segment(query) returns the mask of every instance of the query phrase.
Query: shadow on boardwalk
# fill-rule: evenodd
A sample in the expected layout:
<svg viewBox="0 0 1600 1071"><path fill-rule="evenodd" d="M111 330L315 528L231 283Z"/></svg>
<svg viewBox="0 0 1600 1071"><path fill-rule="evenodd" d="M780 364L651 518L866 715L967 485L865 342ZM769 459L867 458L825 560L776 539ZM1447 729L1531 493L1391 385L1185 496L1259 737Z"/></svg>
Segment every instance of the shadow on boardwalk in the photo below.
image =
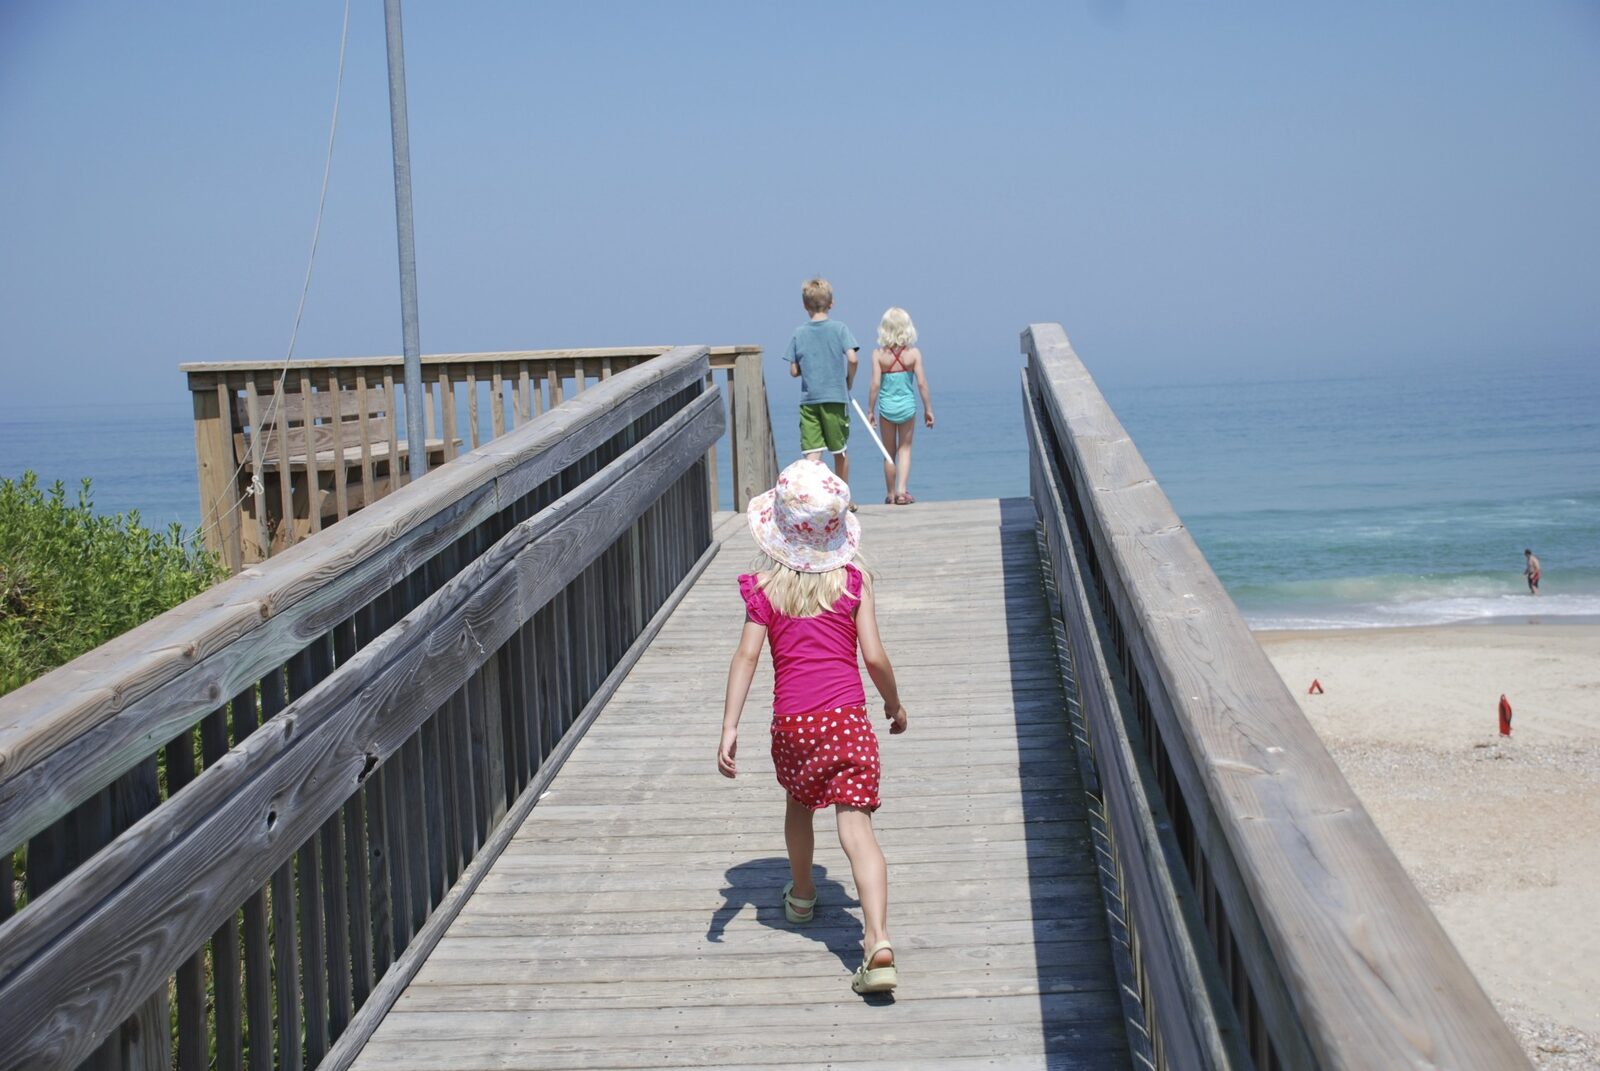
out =
<svg viewBox="0 0 1600 1071"><path fill-rule="evenodd" d="M1129 1058L1116 1037L1106 1038L1104 1023L1086 1029L1073 1008L1051 998L1083 988L1086 965L1100 985L1114 974L1104 937L1088 945L1063 942L1059 921L1066 912L1099 930L1105 909L1088 840L1087 791L1080 780L1070 743L1056 744L1048 761L1031 763L1027 749L1020 750L1019 773L1028 865L1028 891L1034 928L1033 943L1046 1067L1054 1070L1085 1067L1085 1041L1096 1040L1107 1048L1090 1058L1090 1067L1130 1067ZM1040 679L1024 669L1040 657L1040 637L1052 635L1052 624L1035 543L1036 516L1030 499L1014 498L999 501L1008 657L1012 668L1010 677L1019 743L1040 733ZM1051 739L1067 732L1067 695L1059 671L1045 674L1059 692L1059 698L1043 705L1050 711ZM1058 833L1063 815L1085 820L1083 845L1064 847ZM1070 856L1070 867L1062 868L1063 856Z"/></svg>
<svg viewBox="0 0 1600 1071"><path fill-rule="evenodd" d="M708 942L721 943L728 925L747 906L753 908L756 922L769 928L794 932L821 944L836 956L847 969L853 971L861 958L862 925L854 915L846 913L845 908L858 908L859 904L844 885L828 876L827 868L819 864L814 867L818 897L815 919L811 924L798 926L788 922L783 911L781 893L790 873L787 857L763 857L730 867L725 873L724 902L713 915L706 936Z"/></svg>
<svg viewBox="0 0 1600 1071"><path fill-rule="evenodd" d="M1109 1071L1129 1067L1128 1034L1112 962L1096 857L1028 503L991 501L862 508L880 554L881 620L912 714L910 732L880 739L885 750L885 805L873 819L890 865L891 919L902 976L891 1007L849 992L863 936L848 866L825 821L818 822L819 914L812 926L788 925L779 900L788 871L763 728L756 720L743 741L753 774L730 782L714 770L715 705L739 626L735 578L750 558L742 518L727 518L722 551L633 670L361 1055L353 1071L473 1071L674 1068L804 1071L827 1067L882 1071ZM752 691L771 689L770 668L764 663Z"/></svg>

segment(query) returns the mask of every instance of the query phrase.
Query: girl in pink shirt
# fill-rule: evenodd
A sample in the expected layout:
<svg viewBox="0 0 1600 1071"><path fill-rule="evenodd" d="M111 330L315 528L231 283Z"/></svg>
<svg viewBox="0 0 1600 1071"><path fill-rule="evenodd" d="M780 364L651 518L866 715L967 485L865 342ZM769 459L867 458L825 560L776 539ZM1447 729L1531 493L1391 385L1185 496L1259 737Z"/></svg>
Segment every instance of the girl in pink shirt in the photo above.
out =
<svg viewBox="0 0 1600 1071"><path fill-rule="evenodd" d="M771 751L777 779L787 792L785 835L792 875L782 894L786 918L797 925L812 922L817 894L812 874L814 811L835 807L839 839L850 861L864 920L864 958L851 983L858 994L892 990L899 980L887 928L887 869L870 820L877 807L880 769L878 742L869 719L856 655L857 645L883 701L891 735L905 731L908 716L898 697L892 666L878 636L871 581L854 563L861 533L847 486L818 461L803 459L784 469L774 489L751 500L746 517L763 557L758 572L738 577L747 617L730 669L717 769L726 777L736 777L737 727L764 642L771 645L775 676Z"/></svg>

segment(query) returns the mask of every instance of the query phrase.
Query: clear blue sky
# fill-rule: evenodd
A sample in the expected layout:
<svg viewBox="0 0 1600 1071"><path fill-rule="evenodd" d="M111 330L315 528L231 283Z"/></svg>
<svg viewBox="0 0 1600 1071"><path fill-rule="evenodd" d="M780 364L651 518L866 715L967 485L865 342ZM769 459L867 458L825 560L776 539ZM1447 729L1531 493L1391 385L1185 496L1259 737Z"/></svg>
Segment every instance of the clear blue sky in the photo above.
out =
<svg viewBox="0 0 1600 1071"><path fill-rule="evenodd" d="M910 308L943 382L1012 381L1018 329L1030 320L1059 320L1105 381L1305 376L1427 362L1505 363L1600 356L1600 6L1590 2L1247 4L407 3L406 23L423 349L428 352L668 342L754 342L777 350L800 317L798 283L817 272L836 283L839 315L865 340L887 304ZM333 92L341 6L334 0L261 4L6 1L0 12L0 392L13 404L61 400L64 384L96 401L181 398L180 360L282 357L304 269ZM393 354L400 346L381 1L356 3L327 221L299 355Z"/></svg>

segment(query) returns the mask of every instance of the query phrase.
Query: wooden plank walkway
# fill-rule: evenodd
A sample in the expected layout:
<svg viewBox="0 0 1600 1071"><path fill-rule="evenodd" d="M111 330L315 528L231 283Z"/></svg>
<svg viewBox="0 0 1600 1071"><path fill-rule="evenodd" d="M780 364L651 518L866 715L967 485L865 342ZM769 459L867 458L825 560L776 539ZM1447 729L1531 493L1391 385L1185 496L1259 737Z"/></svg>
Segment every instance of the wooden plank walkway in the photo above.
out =
<svg viewBox="0 0 1600 1071"><path fill-rule="evenodd" d="M862 507L863 549L879 578L881 627L911 716L907 735L881 738L884 757L883 806L874 820L890 866L890 919L903 979L893 999L862 1000L847 989L862 935L849 869L826 813L818 816L819 907L812 927L789 927L777 899L787 875L781 827L783 804L765 749L772 671L764 658L741 726L740 779L726 782L713 769L725 675L742 619L735 581L754 551L741 518L725 515L717 530L722 549L597 721L362 1053L357 1069L709 1068L1113 1068L1129 1066L1127 1037L1078 769L1069 734L1028 502L1019 500Z"/></svg>

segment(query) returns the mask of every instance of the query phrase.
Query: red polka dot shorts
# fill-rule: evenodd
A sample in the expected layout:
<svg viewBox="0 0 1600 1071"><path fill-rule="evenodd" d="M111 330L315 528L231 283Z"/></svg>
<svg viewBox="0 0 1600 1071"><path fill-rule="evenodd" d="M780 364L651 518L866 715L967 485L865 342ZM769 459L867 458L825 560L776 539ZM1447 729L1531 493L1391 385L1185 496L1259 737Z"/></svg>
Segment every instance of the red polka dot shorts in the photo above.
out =
<svg viewBox="0 0 1600 1071"><path fill-rule="evenodd" d="M774 715L771 749L777 780L793 798L815 811L840 803L875 810L879 807L880 759L877 739L865 707L840 707L812 713Z"/></svg>

